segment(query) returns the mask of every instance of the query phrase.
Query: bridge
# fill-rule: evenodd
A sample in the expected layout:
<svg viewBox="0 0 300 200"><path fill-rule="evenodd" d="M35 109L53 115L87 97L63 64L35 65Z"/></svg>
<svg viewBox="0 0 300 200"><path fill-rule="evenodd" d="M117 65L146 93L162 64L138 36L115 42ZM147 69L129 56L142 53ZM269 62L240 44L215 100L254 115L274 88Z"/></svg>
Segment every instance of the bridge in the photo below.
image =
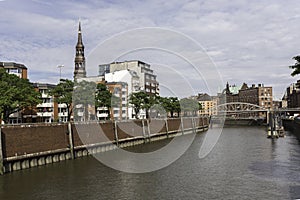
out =
<svg viewBox="0 0 300 200"><path fill-rule="evenodd" d="M264 121L269 124L270 118L271 118L275 119L276 118L282 118L282 115L286 115L288 113L293 113L297 112L300 113L300 108L288 108L270 109L257 105L249 103L241 102L229 102L231 103L226 103L218 105L212 108L212 114L213 112L212 118L215 119L219 119L223 118L228 120L232 119L233 120L247 120ZM281 119L277 119L275 120L277 121L281 121Z"/></svg>
<svg viewBox="0 0 300 200"><path fill-rule="evenodd" d="M268 109L264 107L254 104L242 102L229 102L231 103L226 103L218 105L212 108L212 113L215 113L212 115L220 115L227 114L225 115L242 114L252 114L273 112L275 113L294 112L300 112L300 108L286 108L272 109Z"/></svg>

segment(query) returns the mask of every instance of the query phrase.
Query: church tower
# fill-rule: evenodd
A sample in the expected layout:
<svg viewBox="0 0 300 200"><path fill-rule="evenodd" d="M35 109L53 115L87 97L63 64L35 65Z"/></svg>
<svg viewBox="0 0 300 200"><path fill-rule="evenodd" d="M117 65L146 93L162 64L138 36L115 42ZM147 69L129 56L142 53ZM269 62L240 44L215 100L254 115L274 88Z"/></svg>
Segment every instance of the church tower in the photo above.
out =
<svg viewBox="0 0 300 200"><path fill-rule="evenodd" d="M79 21L78 37L78 41L76 47L75 65L74 76L74 80L77 80L75 79L86 77L85 63L84 50L84 46L82 41L81 24Z"/></svg>

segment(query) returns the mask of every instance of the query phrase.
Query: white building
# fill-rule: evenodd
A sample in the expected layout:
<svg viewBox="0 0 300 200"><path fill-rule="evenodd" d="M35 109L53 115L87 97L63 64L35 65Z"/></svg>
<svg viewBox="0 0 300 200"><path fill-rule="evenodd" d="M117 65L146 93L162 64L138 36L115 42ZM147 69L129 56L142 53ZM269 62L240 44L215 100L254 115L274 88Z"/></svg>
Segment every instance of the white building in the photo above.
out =
<svg viewBox="0 0 300 200"><path fill-rule="evenodd" d="M150 65L141 61L137 60L131 60L133 61L116 62L109 64L105 64L99 65L99 75L104 75L108 73L112 73L118 71L124 70L128 70L136 72L138 77L139 77L139 91L145 91L147 94L152 95L159 95L159 84L156 79L156 76L153 71L150 67Z"/></svg>
<svg viewBox="0 0 300 200"><path fill-rule="evenodd" d="M122 91L118 91L121 89L115 89L119 87L114 88L113 94L119 96L121 100L122 98L122 104L123 114L124 116L125 110L124 112L125 108L126 108L128 114L125 118L128 119L133 119L134 114L133 107L128 103L128 99L130 94L133 93L140 91L140 79L138 75L137 76L137 72L130 70L126 69L128 70L113 71L115 72L105 74L105 79L107 83L107 84L114 83L126 83L127 87L127 90L124 85L122 88ZM116 109L115 111L114 109L114 114L117 113ZM120 96L120 92L122 92L121 96ZM116 84L112 84L110 85L114 85ZM125 117L123 116L121 117L123 118Z"/></svg>
<svg viewBox="0 0 300 200"><path fill-rule="evenodd" d="M65 104L59 104L54 101L54 97L49 95L49 91L55 87L57 85L42 83L34 83L34 87L41 93L41 97L42 103L38 104L36 107L36 114L39 122L43 122L48 123L56 121L63 122L67 122L68 118L67 105Z"/></svg>

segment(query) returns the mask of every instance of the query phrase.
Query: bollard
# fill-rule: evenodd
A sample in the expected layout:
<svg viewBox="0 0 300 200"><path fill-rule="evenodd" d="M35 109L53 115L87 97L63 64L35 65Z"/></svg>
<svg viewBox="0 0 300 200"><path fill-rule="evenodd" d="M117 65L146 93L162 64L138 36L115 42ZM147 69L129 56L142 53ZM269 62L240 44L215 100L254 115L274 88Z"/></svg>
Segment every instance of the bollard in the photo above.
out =
<svg viewBox="0 0 300 200"><path fill-rule="evenodd" d="M168 126L168 121L169 120L165 119L165 124L167 137L168 139L169 137L168 131L169 133Z"/></svg>
<svg viewBox="0 0 300 200"><path fill-rule="evenodd" d="M149 119L148 121L147 119L147 124L148 132L148 136L149 142L151 142L150 129Z"/></svg>
<svg viewBox="0 0 300 200"><path fill-rule="evenodd" d="M182 136L184 133L184 129L183 122L183 118L181 116L181 128Z"/></svg>
<svg viewBox="0 0 300 200"><path fill-rule="evenodd" d="M195 121L193 117L192 118L191 120L192 124L192 129L194 134L196 134L196 130Z"/></svg>
<svg viewBox="0 0 300 200"><path fill-rule="evenodd" d="M117 121L115 121L114 124L114 134L117 147L118 146L119 146L118 138L117 127Z"/></svg>
<svg viewBox="0 0 300 200"><path fill-rule="evenodd" d="M144 120L142 120L142 129L143 131L144 143L146 143L146 138L145 131L145 127Z"/></svg>
<svg viewBox="0 0 300 200"><path fill-rule="evenodd" d="M71 158L72 159L74 159L74 150L73 139L73 135L70 121L68 124L69 141L70 148Z"/></svg>

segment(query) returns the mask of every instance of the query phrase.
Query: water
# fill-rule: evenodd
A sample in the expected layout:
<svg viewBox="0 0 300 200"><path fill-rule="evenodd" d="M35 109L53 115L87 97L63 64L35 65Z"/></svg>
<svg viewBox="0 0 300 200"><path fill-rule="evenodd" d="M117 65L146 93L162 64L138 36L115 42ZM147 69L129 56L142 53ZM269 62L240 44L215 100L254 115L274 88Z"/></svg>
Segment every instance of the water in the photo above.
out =
<svg viewBox="0 0 300 200"><path fill-rule="evenodd" d="M211 153L204 159L198 159L199 150L205 134L198 134L189 150L179 159L169 166L158 171L142 174L131 174L117 171L109 168L100 163L92 157L87 157L11 173L0 177L0 199L118 199L295 199L300 198L300 140L290 133L284 138L273 140L266 138L265 128L260 127L225 128L217 144ZM161 141L142 146L131 147L129 151L142 152L154 150L168 143L168 141Z"/></svg>

